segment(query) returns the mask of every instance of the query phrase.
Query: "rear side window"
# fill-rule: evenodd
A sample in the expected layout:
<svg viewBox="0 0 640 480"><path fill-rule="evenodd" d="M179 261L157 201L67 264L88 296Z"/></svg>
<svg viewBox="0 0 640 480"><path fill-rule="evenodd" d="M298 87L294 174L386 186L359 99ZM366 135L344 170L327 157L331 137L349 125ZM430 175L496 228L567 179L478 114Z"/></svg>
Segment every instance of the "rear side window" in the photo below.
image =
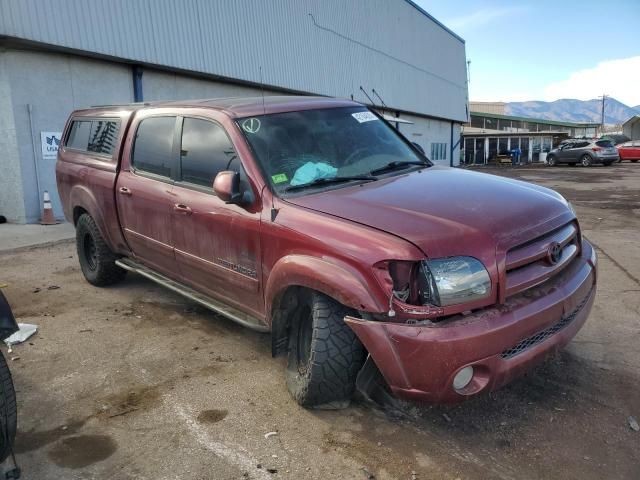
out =
<svg viewBox="0 0 640 480"><path fill-rule="evenodd" d="M588 142L584 141L586 142L578 142L574 144L573 145L571 148L583 148L588 146L589 144L589 142Z"/></svg>
<svg viewBox="0 0 640 480"><path fill-rule="evenodd" d="M91 128L87 150L92 152L111 155L115 148L117 141L119 130L119 123L108 120L95 120L91 122Z"/></svg>
<svg viewBox="0 0 640 480"><path fill-rule="evenodd" d="M71 125L70 132L65 145L69 148L101 154L112 155L117 143L120 122L116 119L101 119L99 120L74 120Z"/></svg>
<svg viewBox="0 0 640 480"><path fill-rule="evenodd" d="M214 179L218 172L227 169L227 165L236 157L235 150L224 129L219 125L210 121L192 118L185 118L183 124L181 150L180 154L181 164L181 177L182 181L211 188Z"/></svg>
<svg viewBox="0 0 640 480"><path fill-rule="evenodd" d="M132 163L135 169L154 174L166 177L171 177L171 168L173 161L173 140L176 117L151 117L142 120L137 130L132 157Z"/></svg>
<svg viewBox="0 0 640 480"><path fill-rule="evenodd" d="M91 129L91 121L73 121L68 138L66 144L67 147L79 150L87 150L89 136Z"/></svg>

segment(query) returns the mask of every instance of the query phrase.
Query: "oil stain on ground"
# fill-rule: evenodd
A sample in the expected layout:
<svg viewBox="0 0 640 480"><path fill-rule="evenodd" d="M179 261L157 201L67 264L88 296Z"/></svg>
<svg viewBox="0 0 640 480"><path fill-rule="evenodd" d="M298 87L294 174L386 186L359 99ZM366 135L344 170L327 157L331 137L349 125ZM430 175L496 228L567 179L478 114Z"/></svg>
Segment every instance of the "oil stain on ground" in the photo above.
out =
<svg viewBox="0 0 640 480"><path fill-rule="evenodd" d="M105 399L105 403L107 404L107 408L98 414L97 416L111 418L116 417L140 410L147 410L157 405L160 400L160 394L158 386L145 386L128 389L125 391L110 396Z"/></svg>
<svg viewBox="0 0 640 480"><path fill-rule="evenodd" d="M85 423L86 419L81 420L73 420L62 426L57 427L53 429L41 431L30 431L26 432L18 431L16 438L14 449L16 453L23 453L35 450L54 442L62 437L75 434Z"/></svg>
<svg viewBox="0 0 640 480"><path fill-rule="evenodd" d="M228 410L222 410L213 409L209 410L204 410L198 415L197 420L201 423L207 423L209 424L216 423L224 419L228 414Z"/></svg>
<svg viewBox="0 0 640 480"><path fill-rule="evenodd" d="M77 435L79 436L68 437L63 439L52 447L48 453L49 459L58 466L73 469L82 468L104 460L111 456L117 449L117 445L111 437L106 435Z"/></svg>

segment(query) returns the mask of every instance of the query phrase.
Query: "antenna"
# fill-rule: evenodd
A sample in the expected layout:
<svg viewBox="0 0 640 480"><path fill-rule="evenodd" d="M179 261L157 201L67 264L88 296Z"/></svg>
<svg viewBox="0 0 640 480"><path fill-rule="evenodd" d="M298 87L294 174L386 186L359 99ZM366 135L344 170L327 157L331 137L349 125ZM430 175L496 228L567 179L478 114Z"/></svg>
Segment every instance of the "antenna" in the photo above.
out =
<svg viewBox="0 0 640 480"><path fill-rule="evenodd" d="M361 85L360 88L360 89L369 100L374 108L376 107L375 103L372 99L367 93Z"/></svg>
<svg viewBox="0 0 640 480"><path fill-rule="evenodd" d="M265 98L264 89L264 85L262 71L262 67L260 64L259 69L260 77L261 91L262 97L263 111L263 115L266 115Z"/></svg>
<svg viewBox="0 0 640 480"><path fill-rule="evenodd" d="M372 88L372 93L379 99L381 103L385 108L389 110L389 108L385 103L384 101L375 89L376 88Z"/></svg>

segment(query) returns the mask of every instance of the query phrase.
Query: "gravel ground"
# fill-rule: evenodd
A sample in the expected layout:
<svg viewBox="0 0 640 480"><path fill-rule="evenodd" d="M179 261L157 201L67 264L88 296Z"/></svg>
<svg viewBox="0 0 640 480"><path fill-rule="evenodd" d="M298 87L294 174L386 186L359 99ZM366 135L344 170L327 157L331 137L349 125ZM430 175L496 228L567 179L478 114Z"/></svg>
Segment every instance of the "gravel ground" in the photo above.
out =
<svg viewBox="0 0 640 480"><path fill-rule="evenodd" d="M299 408L288 395L284 381L284 360L270 358L270 337L243 329L133 274L114 288L96 289L83 280L72 243L0 254L0 283L10 284L3 289L20 321L39 324L39 333L8 355L18 394L19 424L16 451L25 479L276 479L280 478L415 479L640 479L640 433L629 428L629 415L640 420L640 255L636 240L640 229L640 165L621 164L608 168L488 169L484 171L554 187L574 203L586 235L597 247L600 260L598 297L587 324L565 351L530 374L497 392L454 406L405 405L399 415L369 404L355 403L341 411L312 411Z"/></svg>

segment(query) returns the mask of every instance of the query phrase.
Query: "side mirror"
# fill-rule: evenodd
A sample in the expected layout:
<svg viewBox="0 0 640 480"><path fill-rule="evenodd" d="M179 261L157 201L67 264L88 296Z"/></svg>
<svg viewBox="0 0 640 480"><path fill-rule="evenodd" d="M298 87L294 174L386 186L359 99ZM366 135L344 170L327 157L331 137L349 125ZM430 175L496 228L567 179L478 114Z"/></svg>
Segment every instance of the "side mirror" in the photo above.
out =
<svg viewBox="0 0 640 480"><path fill-rule="evenodd" d="M213 183L213 189L216 195L227 204L241 204L244 196L240 190L240 176L238 172L227 170L225 171L220 171L216 176Z"/></svg>
<svg viewBox="0 0 640 480"><path fill-rule="evenodd" d="M424 150L422 146L419 144L415 142L411 142L412 144L421 154L426 155Z"/></svg>

